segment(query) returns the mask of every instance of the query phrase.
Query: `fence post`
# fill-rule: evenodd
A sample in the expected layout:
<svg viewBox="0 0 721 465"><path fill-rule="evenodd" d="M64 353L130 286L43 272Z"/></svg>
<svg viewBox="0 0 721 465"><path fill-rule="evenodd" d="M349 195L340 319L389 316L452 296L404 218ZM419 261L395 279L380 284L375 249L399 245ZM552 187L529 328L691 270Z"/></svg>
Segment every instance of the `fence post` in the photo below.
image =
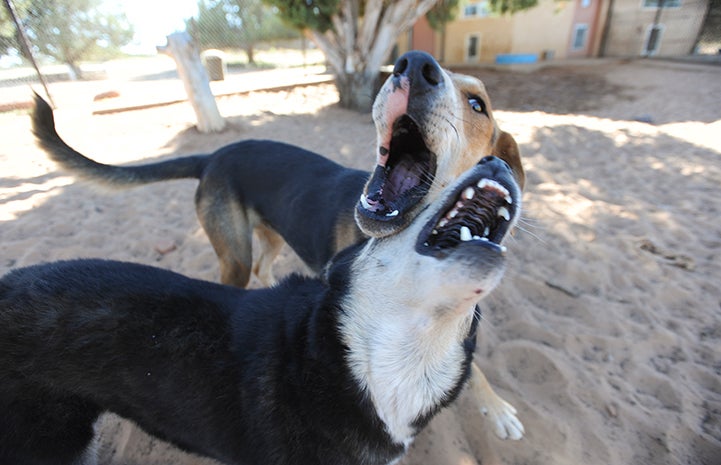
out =
<svg viewBox="0 0 721 465"><path fill-rule="evenodd" d="M158 52L168 55L173 58L176 63L178 73L184 85L186 92L196 114L198 131L205 133L222 131L225 126L225 120L220 114L214 97L210 89L208 76L203 66L197 49L192 42L190 35L186 32L176 32L167 36L167 45L157 47Z"/></svg>

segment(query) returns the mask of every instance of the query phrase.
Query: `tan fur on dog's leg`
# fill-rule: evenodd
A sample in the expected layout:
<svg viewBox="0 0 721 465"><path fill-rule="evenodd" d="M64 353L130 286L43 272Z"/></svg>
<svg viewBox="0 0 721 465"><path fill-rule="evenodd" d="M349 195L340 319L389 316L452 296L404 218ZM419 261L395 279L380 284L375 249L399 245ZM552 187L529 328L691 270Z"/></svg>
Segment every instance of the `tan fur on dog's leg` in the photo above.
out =
<svg viewBox="0 0 721 465"><path fill-rule="evenodd" d="M494 392L487 379L475 362L470 363L472 372L469 383L472 392L482 414L492 423L495 435L502 439L510 439L517 440L522 438L524 433L524 428L522 424L516 416L517 411L511 404L507 402Z"/></svg>
<svg viewBox="0 0 721 465"><path fill-rule="evenodd" d="M261 282L266 287L272 286L276 282L272 271L272 265L275 258L279 253L285 242L281 236L265 224L261 224L256 227L255 231L257 235L259 243L259 249L257 258L253 267L253 273L258 277Z"/></svg>

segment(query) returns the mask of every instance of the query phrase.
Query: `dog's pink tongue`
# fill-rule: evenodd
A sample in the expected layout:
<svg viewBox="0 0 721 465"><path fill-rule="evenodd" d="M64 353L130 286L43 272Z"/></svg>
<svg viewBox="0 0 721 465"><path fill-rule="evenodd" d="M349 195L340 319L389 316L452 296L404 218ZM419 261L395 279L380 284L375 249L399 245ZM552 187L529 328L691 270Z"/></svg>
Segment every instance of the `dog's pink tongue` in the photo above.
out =
<svg viewBox="0 0 721 465"><path fill-rule="evenodd" d="M406 113L408 104L409 94L409 81L407 77L400 77L400 87L395 87L388 97L386 103L385 126L386 130L385 134L382 134L379 141L378 161L378 165L385 167L388 160L393 129L393 123L401 116Z"/></svg>

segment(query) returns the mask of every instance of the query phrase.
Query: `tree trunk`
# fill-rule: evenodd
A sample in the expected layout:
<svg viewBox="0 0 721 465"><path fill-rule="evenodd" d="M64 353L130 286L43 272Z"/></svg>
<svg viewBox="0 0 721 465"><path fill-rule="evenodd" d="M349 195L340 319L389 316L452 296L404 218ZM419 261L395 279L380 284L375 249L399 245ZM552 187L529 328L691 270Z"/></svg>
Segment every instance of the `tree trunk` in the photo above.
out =
<svg viewBox="0 0 721 465"><path fill-rule="evenodd" d="M253 66L256 64L254 58L254 48L253 44L248 44L245 49L247 57L248 63L248 64Z"/></svg>
<svg viewBox="0 0 721 465"><path fill-rule="evenodd" d="M386 61L396 41L397 37L409 28L435 4L437 0L397 0L393 2L382 0L366 0L361 8L356 0L340 0L338 10L331 18L332 28L326 32L306 31L306 35L322 50L331 69L336 78L336 84L340 97L341 106L363 112L370 111L376 94L380 68Z"/></svg>
<svg viewBox="0 0 721 465"><path fill-rule="evenodd" d="M374 99L378 89L378 81L380 74L379 68L376 72L370 72L373 70L368 70L364 73L359 72L353 73L346 73L336 74L335 78L335 82L340 98L340 106L365 113L371 112Z"/></svg>
<svg viewBox="0 0 721 465"><path fill-rule="evenodd" d="M196 114L198 131L205 133L222 131L225 126L225 121L220 114L214 97L210 89L209 80L206 70L203 66L197 49L192 42L190 35L186 32L177 32L167 36L167 46L157 48L158 52L170 55L176 63L178 73L184 85L186 92Z"/></svg>
<svg viewBox="0 0 721 465"><path fill-rule="evenodd" d="M69 73L69 77L71 81L77 81L82 79L83 78L82 71L78 64L77 64L73 62L68 62L67 64Z"/></svg>

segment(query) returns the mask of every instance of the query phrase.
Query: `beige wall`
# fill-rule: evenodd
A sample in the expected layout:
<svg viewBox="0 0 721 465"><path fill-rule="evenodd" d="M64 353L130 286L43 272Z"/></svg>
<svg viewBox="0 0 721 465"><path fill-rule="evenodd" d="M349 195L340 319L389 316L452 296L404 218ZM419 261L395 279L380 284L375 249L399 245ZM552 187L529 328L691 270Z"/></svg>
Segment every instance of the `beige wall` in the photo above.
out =
<svg viewBox="0 0 721 465"><path fill-rule="evenodd" d="M466 59L466 50L468 37L473 34L478 35L480 40L479 45L479 58L477 62L493 62L497 53L510 53L512 48L512 36L510 32L512 28L512 19L508 16L496 18L459 19L450 23L446 26L445 49L445 64L454 65L469 63Z"/></svg>
<svg viewBox="0 0 721 465"><path fill-rule="evenodd" d="M512 53L534 53L540 56L544 50L553 50L555 58L566 58L571 36L571 32L574 13L574 2L568 1L540 0L538 6L515 14L513 24L513 40Z"/></svg>
<svg viewBox="0 0 721 465"><path fill-rule="evenodd" d="M606 49L606 56L637 56L642 54L649 28L653 25L657 9L642 8L643 0L616 0L613 9ZM659 49L657 55L682 55L690 52L702 24L703 17L708 4L708 0L681 0L681 7L667 8L662 9L659 23L663 28Z"/></svg>
<svg viewBox="0 0 721 465"><path fill-rule="evenodd" d="M466 18L460 17L446 25L445 40L445 48L442 44L441 34L436 34L435 51L436 58L442 59L445 66L461 65L475 62L480 63L490 63L495 61L496 55L509 53L536 54L540 57L545 50L553 50L556 58L565 58L568 47L573 17L573 1L540 0L538 6L512 16L508 15L482 18ZM466 55L468 37L475 34L479 37L479 57L474 61L468 61ZM410 45L407 37L403 35L398 42L400 53L408 50ZM416 28L415 33L422 33Z"/></svg>

